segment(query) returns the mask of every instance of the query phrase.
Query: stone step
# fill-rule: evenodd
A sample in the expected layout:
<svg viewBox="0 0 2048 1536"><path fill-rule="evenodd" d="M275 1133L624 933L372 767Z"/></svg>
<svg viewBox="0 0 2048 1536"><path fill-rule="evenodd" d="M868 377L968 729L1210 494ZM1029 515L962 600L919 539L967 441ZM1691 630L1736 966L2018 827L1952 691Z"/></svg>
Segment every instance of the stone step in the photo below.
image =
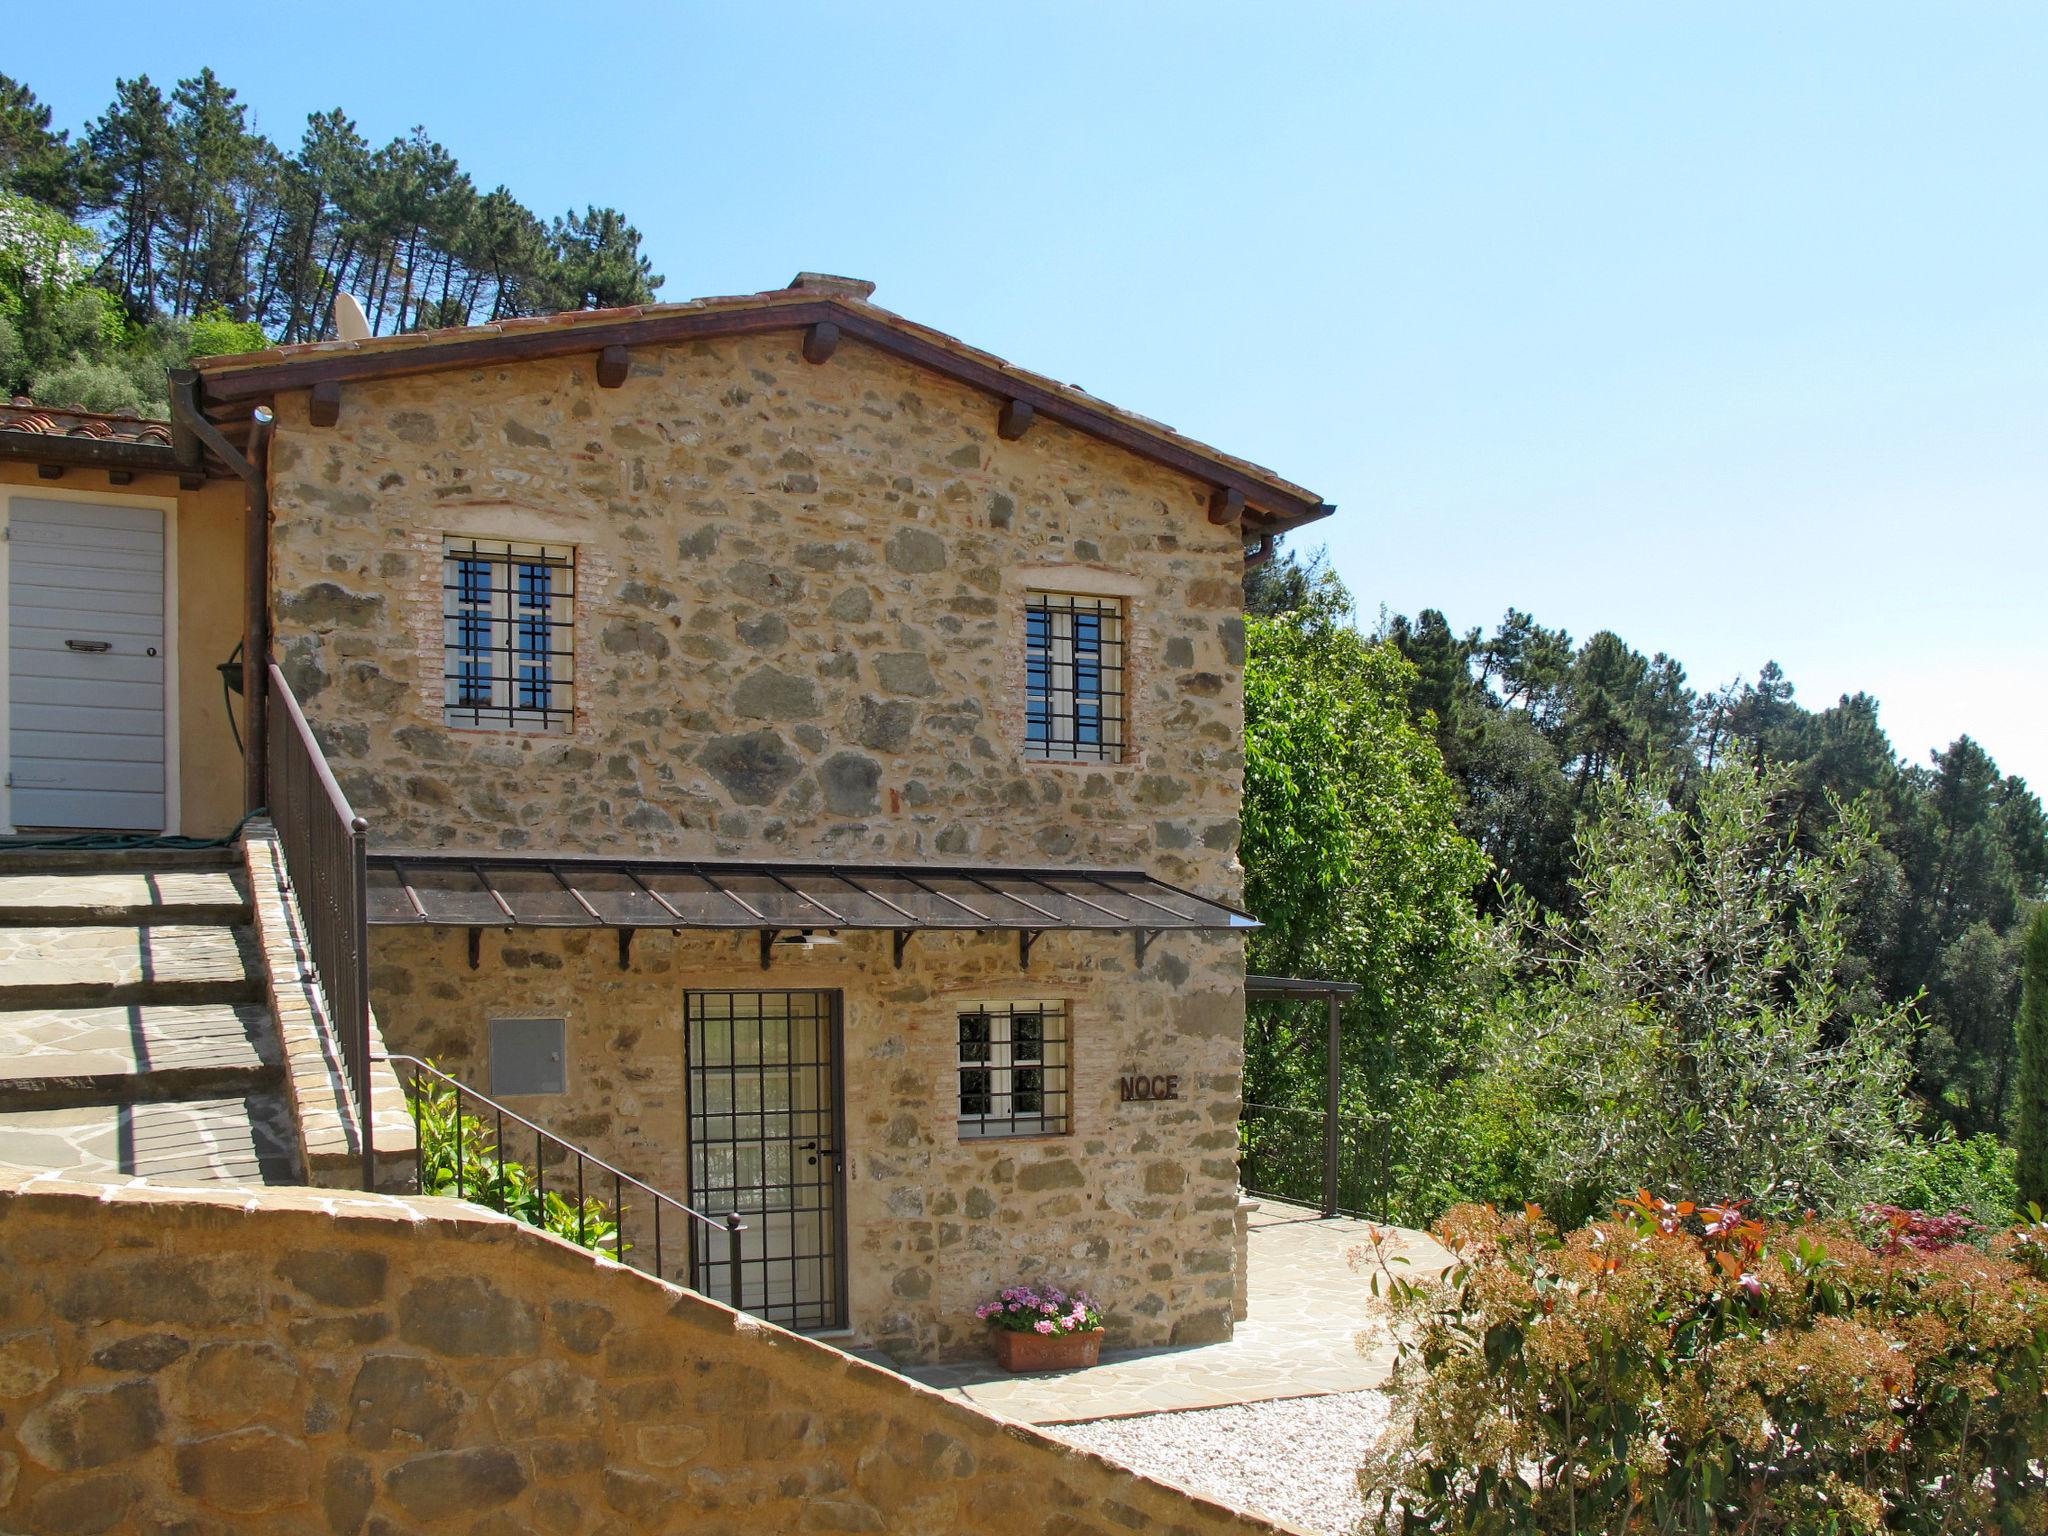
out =
<svg viewBox="0 0 2048 1536"><path fill-rule="evenodd" d="M155 924L247 921L250 906L233 872L226 869L160 869L16 872L0 861L0 926L45 926L120 923Z"/></svg>
<svg viewBox="0 0 2048 1536"><path fill-rule="evenodd" d="M129 1099L186 1097L246 1092L277 1076L281 1053L266 1010L255 1006L204 1004L42 1009L0 1013L0 1107L31 1108Z"/></svg>
<svg viewBox="0 0 2048 1536"><path fill-rule="evenodd" d="M261 1091L237 1095L0 1111L0 1162L95 1181L142 1181L172 1185L235 1183L287 1184L297 1182L287 1105L278 1093Z"/></svg>
<svg viewBox="0 0 2048 1536"><path fill-rule="evenodd" d="M261 971L250 934L245 929L224 925L167 924L149 927L86 925L0 927L0 1010L164 1004L245 1003L262 999Z"/></svg>
<svg viewBox="0 0 2048 1536"><path fill-rule="evenodd" d="M40 846L32 839L0 838L0 873L81 873L226 870L240 868L240 856L234 845L191 848L149 846L114 849L71 849Z"/></svg>

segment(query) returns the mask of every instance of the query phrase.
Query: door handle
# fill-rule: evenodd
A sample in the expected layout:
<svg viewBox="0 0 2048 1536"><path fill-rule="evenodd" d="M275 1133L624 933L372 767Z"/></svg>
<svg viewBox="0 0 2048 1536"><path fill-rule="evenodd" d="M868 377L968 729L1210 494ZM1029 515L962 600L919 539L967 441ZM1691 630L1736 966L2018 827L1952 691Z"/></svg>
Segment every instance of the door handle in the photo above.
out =
<svg viewBox="0 0 2048 1536"><path fill-rule="evenodd" d="M66 647L74 652L93 653L103 653L111 650L112 642L105 640L74 639L65 640Z"/></svg>
<svg viewBox="0 0 2048 1536"><path fill-rule="evenodd" d="M807 1164L813 1166L817 1164L820 1156L833 1156L833 1149L821 1146L816 1140L799 1145L798 1150L814 1154L807 1158Z"/></svg>

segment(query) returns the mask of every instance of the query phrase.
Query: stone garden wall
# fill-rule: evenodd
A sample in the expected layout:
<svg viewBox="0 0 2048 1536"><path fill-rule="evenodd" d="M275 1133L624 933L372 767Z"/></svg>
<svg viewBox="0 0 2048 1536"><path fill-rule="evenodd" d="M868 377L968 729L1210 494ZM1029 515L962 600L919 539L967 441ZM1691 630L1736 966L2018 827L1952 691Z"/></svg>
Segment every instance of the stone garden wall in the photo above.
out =
<svg viewBox="0 0 2048 1536"><path fill-rule="evenodd" d="M636 350L623 388L599 389L586 356L346 385L337 427L309 427L304 394L281 396L272 459L277 648L347 792L382 846L602 851L1142 867L1215 898L1234 896L1242 758L1240 547L1237 532L1207 522L1207 487L1051 422L1004 443L990 398L850 341L822 367L803 362L795 332ZM545 540L577 546L578 713L564 737L450 729L443 722L442 540L446 534ZM1048 764L1023 757L1024 592L1035 588L1125 597L1130 661L1129 757L1118 765Z"/></svg>
<svg viewBox="0 0 2048 1536"><path fill-rule="evenodd" d="M687 1187L682 989L839 988L843 998L849 1317L856 1341L903 1360L955 1358L987 1349L973 1306L1027 1278L1088 1288L1106 1305L1111 1347L1208 1342L1230 1336L1242 1043L1241 942L1220 936L1169 935L1154 942L1141 979L1128 936L1047 933L1020 972L1014 935L918 934L896 971L887 934L846 934L842 945L760 968L755 934L641 933L624 972L610 931L485 931L478 970L469 970L464 930L373 929L373 989L386 1042L488 1092L487 1018L543 1015L567 1019L567 1094L507 1098L507 1106L681 1199ZM1070 1008L1072 1127L1067 1135L962 1140L957 1123L956 1009L961 1002L1061 997ZM1178 1102L1121 1103L1117 1079L1131 1072L1172 1072L1181 1078Z"/></svg>
<svg viewBox="0 0 2048 1536"><path fill-rule="evenodd" d="M197 1192L70 1185L13 1177L0 1190L0 1529L58 1536L113 1530L250 1531L352 1536L359 1531L565 1536L606 1531L720 1533L973 1531L987 1536L1244 1535L1278 1530L951 1401L827 1347L756 1323L488 1213L442 1201L275 1190Z"/></svg>

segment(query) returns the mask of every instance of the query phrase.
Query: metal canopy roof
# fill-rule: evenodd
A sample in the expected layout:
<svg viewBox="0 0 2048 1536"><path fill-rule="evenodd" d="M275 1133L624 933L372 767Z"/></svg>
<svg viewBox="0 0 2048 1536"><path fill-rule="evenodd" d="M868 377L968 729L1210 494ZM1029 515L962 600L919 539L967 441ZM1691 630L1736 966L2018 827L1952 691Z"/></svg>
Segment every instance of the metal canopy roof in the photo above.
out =
<svg viewBox="0 0 2048 1536"><path fill-rule="evenodd" d="M374 926L609 928L620 930L623 963L633 930L641 928L759 930L765 963L777 935L836 930L875 930L895 933L897 963L910 934L931 929L1017 931L1026 964L1032 940L1045 930L1125 932L1137 934L1140 959L1153 937L1173 931L1246 931L1260 926L1249 915L1138 872L662 859L377 852L369 856L368 922Z"/></svg>

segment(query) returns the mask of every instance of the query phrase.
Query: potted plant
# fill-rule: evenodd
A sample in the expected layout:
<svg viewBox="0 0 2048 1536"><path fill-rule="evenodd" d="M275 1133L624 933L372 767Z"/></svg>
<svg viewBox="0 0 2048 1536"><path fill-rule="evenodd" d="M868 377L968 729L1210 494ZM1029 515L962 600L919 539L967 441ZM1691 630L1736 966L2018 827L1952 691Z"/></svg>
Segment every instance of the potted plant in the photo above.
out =
<svg viewBox="0 0 2048 1536"><path fill-rule="evenodd" d="M1028 1372L1071 1369L1098 1364L1104 1331L1100 1309L1083 1291L1068 1293L1056 1287L1023 1285L1004 1289L998 1298L976 1308L976 1316L993 1325L997 1360L1007 1371Z"/></svg>

